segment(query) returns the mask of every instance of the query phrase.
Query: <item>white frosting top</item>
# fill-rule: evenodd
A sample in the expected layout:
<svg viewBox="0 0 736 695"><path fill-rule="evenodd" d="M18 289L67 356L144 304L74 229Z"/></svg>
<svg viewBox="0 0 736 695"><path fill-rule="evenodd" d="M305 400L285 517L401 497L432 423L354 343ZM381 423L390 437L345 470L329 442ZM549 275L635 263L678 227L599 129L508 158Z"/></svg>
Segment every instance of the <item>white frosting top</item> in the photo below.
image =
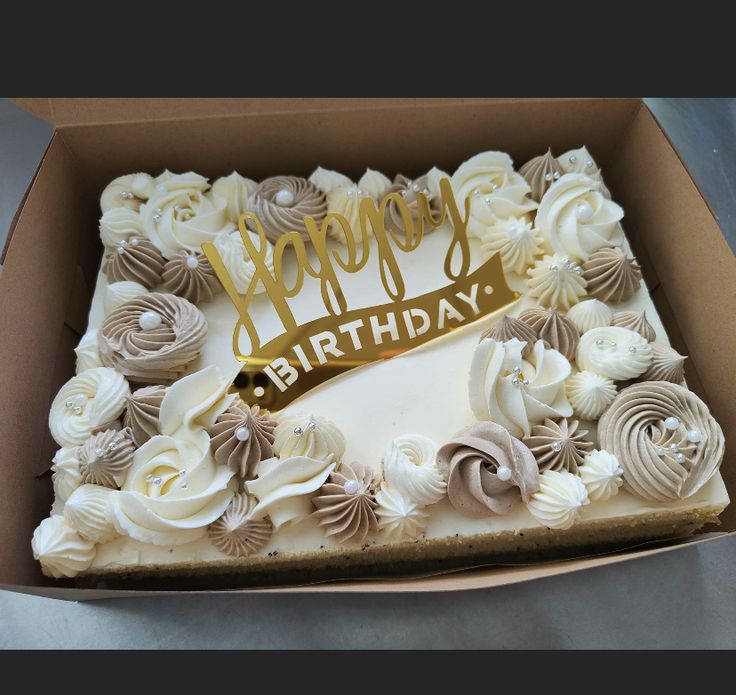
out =
<svg viewBox="0 0 736 695"><path fill-rule="evenodd" d="M605 501L616 495L623 484L623 471L616 456L606 450L594 450L586 455L583 465L579 469L579 475L587 490L588 496L591 501Z"/></svg>
<svg viewBox="0 0 736 695"><path fill-rule="evenodd" d="M257 186L256 182L250 179L244 177L234 171L229 176L218 178L212 185L212 194L226 200L226 212L228 220L235 225L238 225L239 216L248 210L246 206L249 195L253 193Z"/></svg>
<svg viewBox="0 0 736 695"><path fill-rule="evenodd" d="M66 382L52 402L49 415L49 427L56 442L62 447L70 447L82 445L93 431L116 420L124 410L126 397L131 394L127 380L114 369L103 367L95 367L84 371Z"/></svg>
<svg viewBox="0 0 736 695"><path fill-rule="evenodd" d="M406 499L420 506L430 505L439 501L445 494L446 484L435 463L435 458L438 447L434 441L425 436L417 434L406 434L393 439L387 446L383 461L383 474L386 482Z"/></svg>
<svg viewBox="0 0 736 695"><path fill-rule="evenodd" d="M296 456L280 460L274 457L260 462L257 469L258 478L245 483L246 490L257 498L258 503L252 512L252 518L257 519L269 515L275 529L289 522L296 522L309 515L313 510L311 498L325 482L337 464L324 460L318 460L302 456Z"/></svg>
<svg viewBox="0 0 736 695"><path fill-rule="evenodd" d="M77 450L76 446L68 448L64 447L57 451L53 458L52 471L52 479L55 497L55 502L65 503L70 496L81 484L81 474L79 466L79 461L76 455Z"/></svg>
<svg viewBox="0 0 736 695"><path fill-rule="evenodd" d="M398 541L416 538L421 535L427 523L428 514L424 512L422 506L404 496L400 491L384 481L381 485L375 496L378 506L375 511L380 532L387 538L393 541Z"/></svg>
<svg viewBox="0 0 736 695"><path fill-rule="evenodd" d="M505 220L501 220L481 232L481 249L489 257L496 253L500 253L503 266L506 272L512 271L522 275L534 262L536 257L542 254L542 236L531 223L513 216Z"/></svg>
<svg viewBox="0 0 736 695"><path fill-rule="evenodd" d="M120 281L109 284L105 289L103 304L106 315L111 313L114 309L126 302L139 296L146 294L149 291L142 285L133 281Z"/></svg>
<svg viewBox="0 0 736 695"><path fill-rule="evenodd" d="M537 521L548 528L561 529L567 529L573 526L580 517L580 510L583 505L590 504L585 486L581 481L579 477L566 471L560 471L546 470L540 477L540 489L533 494L527 505L528 510Z"/></svg>
<svg viewBox="0 0 736 695"><path fill-rule="evenodd" d="M90 567L95 555L95 547L92 542L84 539L71 527L61 515L53 515L43 520L34 532L32 540L32 549L34 558L40 561L44 573L55 578L72 577Z"/></svg>
<svg viewBox="0 0 736 695"><path fill-rule="evenodd" d="M571 367L566 358L556 350L545 348L543 341L538 340L526 358L522 358L522 350L525 343L514 338L503 343L487 338L480 341L474 352L470 369L469 388L470 405L478 420L489 420L504 426L514 437L530 436L531 425L543 422L545 418L568 417L573 412L565 394L565 381L570 375Z"/></svg>
<svg viewBox="0 0 736 695"><path fill-rule="evenodd" d="M587 299L571 306L567 312L568 317L578 329L581 334L594 328L610 326L613 318L613 312L611 308L603 302L597 299Z"/></svg>
<svg viewBox="0 0 736 695"><path fill-rule="evenodd" d="M361 200L366 197L370 197L370 193L366 190L361 189L358 185L352 183L348 186L337 186L330 189L327 193L327 213L339 213L347 220L350 226L350 232L353 236L354 241L358 244L362 244L359 210ZM346 244L346 231L341 224L333 220L329 226L329 233L330 237L341 243ZM372 237L372 227L368 226L368 232Z"/></svg>
<svg viewBox="0 0 736 695"><path fill-rule="evenodd" d="M581 370L591 371L617 381L632 379L638 377L646 371L652 361L652 347L639 333L620 327L611 326L592 329L583 334L578 346L576 362Z"/></svg>
<svg viewBox="0 0 736 695"><path fill-rule="evenodd" d="M124 207L117 207L109 210L102 215L99 222L99 231L102 242L106 248L111 249L117 246L122 241L128 242L132 238L145 236L143 225L141 218L137 211Z"/></svg>
<svg viewBox="0 0 736 695"><path fill-rule="evenodd" d="M78 374L86 370L103 366L99 358L98 345L98 333L97 329L90 329L83 335L74 351L76 355L76 373Z"/></svg>
<svg viewBox="0 0 736 695"><path fill-rule="evenodd" d="M566 393L575 414L582 419L591 420L597 420L612 401L616 394L616 386L613 380L591 371L580 371L569 378L566 383Z"/></svg>
<svg viewBox="0 0 736 695"><path fill-rule="evenodd" d="M94 543L102 543L109 542L118 535L111 519L111 503L114 496L120 494L117 490L93 484L86 484L77 488L69 498L64 506L63 515L68 524L78 532L81 537Z"/></svg>
<svg viewBox="0 0 736 695"><path fill-rule="evenodd" d="M595 161L585 146L578 149L573 149L564 153L557 158L557 162L565 173L583 173L589 176L598 171L598 167Z"/></svg>
<svg viewBox="0 0 736 695"><path fill-rule="evenodd" d="M154 181L150 175L143 173L135 173L116 178L105 188L101 196L100 203L101 211L105 213L113 208L124 207L137 211L142 201L146 200L153 191Z"/></svg>
<svg viewBox="0 0 736 695"><path fill-rule="evenodd" d="M255 266L248 254L239 231L221 233L215 240L214 244L238 292L242 294L246 293L251 283L255 270ZM274 274L273 259L273 246L265 239L266 248L265 262L270 273ZM260 247L260 240L257 234L249 231L249 235L256 247ZM256 294L263 293L265 289L263 283L259 281L255 289Z"/></svg>
<svg viewBox="0 0 736 695"><path fill-rule="evenodd" d="M619 223L624 214L622 208L602 195L598 182L582 174L565 174L550 186L540 202L536 217L536 225L542 233L545 240L557 254L575 260L582 261L599 248L620 245L623 241L623 233Z"/></svg>
<svg viewBox="0 0 736 695"><path fill-rule="evenodd" d="M537 299L541 305L553 307L565 311L569 309L586 295L586 281L582 276L582 269L566 258L556 255L545 255L542 259L538 260L533 267L527 271L527 277L528 294Z"/></svg>
<svg viewBox="0 0 736 695"><path fill-rule="evenodd" d="M358 182L358 187L368 193L376 199L380 200L388 189L392 184L391 180L386 176L380 172L367 168L365 172Z"/></svg>
<svg viewBox="0 0 736 695"><path fill-rule="evenodd" d="M342 460L346 446L345 437L336 424L327 418L320 416L308 415L299 411L280 415L274 434L275 438L273 446L275 453L281 458L304 457L324 461L333 461L337 464Z"/></svg>
<svg viewBox="0 0 736 695"><path fill-rule="evenodd" d="M350 187L354 185L350 178L336 171L325 169L321 167L317 167L308 180L318 188L327 193L337 186Z"/></svg>
<svg viewBox="0 0 736 695"><path fill-rule="evenodd" d="M474 156L459 166L453 175L451 180L459 210L464 214L466 198L471 197L470 217L468 224L468 233L480 237L485 230L498 221L512 217L520 218L537 208L537 203L529 197L531 189L525 178L513 170L513 162L507 153L494 151L488 151Z"/></svg>

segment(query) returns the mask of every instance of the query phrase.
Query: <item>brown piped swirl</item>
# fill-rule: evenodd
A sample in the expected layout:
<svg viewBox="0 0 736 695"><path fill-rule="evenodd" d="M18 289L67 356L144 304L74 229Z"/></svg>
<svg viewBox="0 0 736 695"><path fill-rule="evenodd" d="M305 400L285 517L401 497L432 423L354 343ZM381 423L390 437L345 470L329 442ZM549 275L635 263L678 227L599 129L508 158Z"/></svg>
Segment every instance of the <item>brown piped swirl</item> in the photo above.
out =
<svg viewBox="0 0 736 695"><path fill-rule="evenodd" d="M215 272L206 256L202 254L193 254L182 250L165 263L162 277L164 286L167 291L184 298L196 305L202 302L209 302L222 288Z"/></svg>
<svg viewBox="0 0 736 695"><path fill-rule="evenodd" d="M267 238L274 244L283 233L294 231L300 233L304 238L309 239L303 220L304 216L311 216L319 226L327 214L327 202L325 193L304 178L292 176L276 176L263 180L248 200L247 207L248 211L255 214L261 222ZM276 197L280 190L287 190L293 195L293 201L288 205L281 205L276 202Z"/></svg>
<svg viewBox="0 0 736 695"><path fill-rule="evenodd" d="M134 238L127 242L122 241L110 252L106 255L102 269L110 283L122 281L131 281L139 283L148 289L152 289L161 283L165 263L165 259L153 243L143 238Z"/></svg>
<svg viewBox="0 0 736 695"><path fill-rule="evenodd" d="M505 342L514 338L527 343L522 350L522 355L528 354L531 348L538 339L536 331L529 325L517 318L509 316L506 316L495 322L480 335L480 340L489 338L498 342Z"/></svg>
<svg viewBox="0 0 736 695"><path fill-rule="evenodd" d="M437 466L447 482L447 492L450 503L463 515L471 517L482 517L508 513L520 499L527 501L532 493L539 489L539 471L532 452L521 442L500 425L490 422L479 422L462 429L450 441L439 449L436 458ZM511 476L509 480L501 480L497 474L500 468L510 469Z"/></svg>
<svg viewBox="0 0 736 695"><path fill-rule="evenodd" d="M208 527L208 537L212 544L223 553L235 557L246 557L257 552L267 544L274 530L270 518L252 519L251 514L257 502L255 498L245 493L236 493L222 516Z"/></svg>
<svg viewBox="0 0 736 695"><path fill-rule="evenodd" d="M678 384L682 383L685 377L684 366L687 357L680 354L670 346L655 342L650 344L652 351L652 361L649 367L639 379L650 381L665 381Z"/></svg>
<svg viewBox="0 0 736 695"><path fill-rule="evenodd" d="M646 310L638 312L634 311L615 312L612 319L612 325L622 327L637 332L648 341L651 342L656 339L656 332L646 318Z"/></svg>
<svg viewBox="0 0 736 695"><path fill-rule="evenodd" d="M520 314L519 319L535 331L539 339L543 340L551 348L556 350L562 354L569 360L574 360L580 339L579 331L571 320L565 315L553 308L549 309L537 307L525 311Z"/></svg>
<svg viewBox="0 0 736 695"><path fill-rule="evenodd" d="M133 441L138 448L152 437L160 434L159 427L159 417L161 404L167 389L161 385L150 385L135 390L126 400L126 408L123 418L123 425L131 430Z"/></svg>
<svg viewBox="0 0 736 695"><path fill-rule="evenodd" d="M563 470L576 474L585 457L593 447L593 442L586 438L587 430L579 430L579 421L562 418L557 421L547 418L543 424L532 427L530 436L523 439L523 443L528 447L534 456L541 472L548 470L558 471Z"/></svg>
<svg viewBox="0 0 736 695"><path fill-rule="evenodd" d="M610 452L617 457L624 472L624 485L631 492L645 499L666 502L690 497L704 486L719 468L724 454L724 437L721 429L701 399L685 387L664 381L650 381L635 384L622 390L599 420L598 433L600 448ZM671 417L677 418L678 425L673 431L667 428L664 421ZM701 442L689 442L688 433L697 429Z"/></svg>
<svg viewBox="0 0 736 695"><path fill-rule="evenodd" d="M127 470L132 463L135 448L130 429L125 428L121 430L110 429L91 435L79 449L77 455L83 485L89 483L117 489L123 481Z"/></svg>
<svg viewBox="0 0 736 695"><path fill-rule="evenodd" d="M350 542L362 543L368 535L378 531L378 524L375 510L378 505L375 494L379 481L370 469L358 463L343 463L330 477L313 500L316 510L313 514L320 526L324 527L326 535L342 543ZM356 484L354 491L348 486Z"/></svg>
<svg viewBox="0 0 736 695"><path fill-rule="evenodd" d="M552 154L549 148L546 153L533 158L520 167L519 172L525 179L531 188L531 198L539 203L549 187L564 174L564 171Z"/></svg>
<svg viewBox="0 0 736 695"><path fill-rule="evenodd" d="M207 338L207 325L203 314L190 302L173 294L151 293L133 299L119 306L108 315L99 330L98 343L100 359L105 366L112 367L135 382L159 384L169 384L181 376L189 365L199 356ZM150 310L163 318L159 328L144 330L139 325L140 316Z"/></svg>
<svg viewBox="0 0 736 695"><path fill-rule="evenodd" d="M635 259L631 258L620 248L603 248L594 252L583 264L583 277L587 282L587 291L589 295L605 302L620 303L630 299L638 290L642 278L642 274L639 266Z"/></svg>
<svg viewBox="0 0 736 695"><path fill-rule="evenodd" d="M414 223L419 219L418 194L422 193L427 199L432 215L436 218L441 211L439 198L430 192L428 178L426 174L414 180L409 179L401 174L397 174L392 185L383 193L384 197L391 193L397 193L404 199ZM391 199L386 206L385 217L385 225L388 230L400 236L406 236L406 226L400 211L397 201Z"/></svg>
<svg viewBox="0 0 736 695"><path fill-rule="evenodd" d="M272 419L268 410L263 410L255 405L250 407L241 400L232 405L218 417L214 425L209 431L212 451L218 464L226 465L243 479L250 479L254 477L256 468L259 462L274 456L273 444L276 421ZM247 429L247 438L241 440L237 435L241 428Z"/></svg>

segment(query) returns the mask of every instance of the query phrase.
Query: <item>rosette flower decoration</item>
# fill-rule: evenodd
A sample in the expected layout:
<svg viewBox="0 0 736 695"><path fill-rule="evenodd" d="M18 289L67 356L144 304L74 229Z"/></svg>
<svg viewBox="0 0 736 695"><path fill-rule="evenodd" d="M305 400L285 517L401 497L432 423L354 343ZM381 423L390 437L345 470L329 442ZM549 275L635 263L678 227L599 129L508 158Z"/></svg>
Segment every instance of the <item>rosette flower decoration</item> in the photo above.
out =
<svg viewBox="0 0 736 695"><path fill-rule="evenodd" d="M109 210L102 215L99 222L99 229L102 242L106 249L113 249L122 242L129 242L134 238L145 237L142 221L137 211L126 207L117 207Z"/></svg>
<svg viewBox="0 0 736 695"><path fill-rule="evenodd" d="M586 296L586 281L582 274L582 268L573 264L568 258L563 258L557 255L546 255L538 261L528 271L526 280L529 295L537 299L539 304L552 307L566 311Z"/></svg>
<svg viewBox="0 0 736 695"><path fill-rule="evenodd" d="M649 367L641 377L644 380L658 381L658 380L681 384L685 378L684 367L685 361L687 357L679 354L674 348L664 344L655 342L650 344L652 351L652 361Z"/></svg>
<svg viewBox="0 0 736 695"><path fill-rule="evenodd" d="M629 257L625 251L619 248L602 248L591 255L583 264L583 276L587 283L587 288L590 295L604 302L619 303L626 301L632 297L639 289L642 277L640 268L636 260Z"/></svg>
<svg viewBox="0 0 736 695"><path fill-rule="evenodd" d="M260 220L267 238L270 242L275 243L280 236L288 232L297 232L308 240L308 235L303 221L305 216L312 217L319 227L327 213L327 201L324 193L312 183L303 178L292 176L275 176L262 181L248 200L248 211L255 214Z"/></svg>
<svg viewBox="0 0 736 695"><path fill-rule="evenodd" d="M239 231L221 234L215 240L214 245L237 291L241 294L246 294L252 282L255 271L255 266L246 249ZM265 241L266 246L265 263L269 273L274 274L273 257L273 248L269 242ZM266 291L263 283L259 281L253 290L255 294L260 294ZM248 233L257 248L261 245L257 235L249 231Z"/></svg>
<svg viewBox="0 0 736 695"><path fill-rule="evenodd" d="M531 196L535 201L540 202L542 198L551 185L560 178L564 171L552 154L551 149L548 149L546 153L533 158L520 167L519 172L526 180L529 184L531 188Z"/></svg>
<svg viewBox="0 0 736 695"><path fill-rule="evenodd" d="M160 251L165 258L170 259L182 250L194 253L201 252L202 243L213 241L222 232L232 230L234 225L228 218L227 201L219 196L208 194L209 184L206 178L195 173L175 174L166 171L156 179L154 191L145 205L141 206L140 213L147 236Z"/></svg>
<svg viewBox="0 0 736 695"><path fill-rule="evenodd" d="M537 203L529 197L531 189L524 177L514 171L512 159L504 152L488 151L474 156L462 164L453 175L451 181L459 209L464 212L466 199L470 197L471 203L469 219L467 228L469 233L480 238L487 229L499 221L511 218L521 218L537 208Z"/></svg>
<svg viewBox="0 0 736 695"><path fill-rule="evenodd" d="M164 266L165 260L155 245L150 240L135 237L129 241L121 240L116 246L105 258L102 268L109 282L134 282L150 290L160 284Z"/></svg>
<svg viewBox="0 0 736 695"><path fill-rule="evenodd" d="M538 339L542 340L547 346L558 351L569 360L574 360L579 340L579 334L575 325L568 317L554 309L545 309L537 307L520 313L519 319L528 325L536 332Z"/></svg>
<svg viewBox="0 0 736 695"><path fill-rule="evenodd" d="M82 445L93 432L111 425L122 413L125 406L125 400L131 392L127 381L119 371L105 367L99 367L86 370L65 383L52 402L49 415L49 427L56 442L63 447L72 447Z"/></svg>
<svg viewBox="0 0 736 695"><path fill-rule="evenodd" d="M599 185L601 194L607 199L611 199L611 195L603 180L602 173L592 156L584 145L582 148L570 150L559 156L556 160L562 171L567 174L572 173L584 174L595 181Z"/></svg>
<svg viewBox="0 0 736 695"><path fill-rule="evenodd" d="M32 540L32 549L34 558L40 562L44 575L56 578L72 577L89 568L96 554L95 546L92 541L82 538L61 515L52 515L42 521L40 525L35 529Z"/></svg>
<svg viewBox="0 0 736 695"><path fill-rule="evenodd" d="M679 385L664 381L650 381L632 385L620 392L598 422L598 434L601 448L616 456L623 470L624 484L628 490L644 499L665 502L690 497L703 487L718 470L724 455L724 438L722 430L700 398L691 391Z"/></svg>
<svg viewBox="0 0 736 695"><path fill-rule="evenodd" d="M625 328L611 326L592 329L583 334L578 345L576 362L581 370L594 372L602 376L618 381L636 378L645 372L652 362L652 347L640 334Z"/></svg>
<svg viewBox="0 0 736 695"><path fill-rule="evenodd" d="M267 544L273 532L273 526L268 518L252 519L252 514L257 504L255 498L245 493L237 493L233 497L224 514L211 525L208 530L209 539L216 548L227 555L235 557L246 557L257 552Z"/></svg>
<svg viewBox="0 0 736 695"><path fill-rule="evenodd" d="M64 506L63 515L68 524L78 532L81 537L94 543L105 543L112 540L118 535L110 518L110 509L112 500L118 492L109 488L91 484L84 484L73 492Z"/></svg>
<svg viewBox="0 0 736 695"><path fill-rule="evenodd" d="M438 445L426 436L415 434L406 434L389 441L383 460L383 472L386 482L405 498L421 506L434 504L444 497L446 484L436 465L435 459Z"/></svg>
<svg viewBox="0 0 736 695"><path fill-rule="evenodd" d="M184 298L196 305L202 302L211 301L215 295L221 291L222 287L215 272L206 256L182 251L171 258L164 267L162 278L164 286L168 292Z"/></svg>
<svg viewBox="0 0 736 695"><path fill-rule="evenodd" d="M436 218L440 212L440 198L429 189L429 179L427 174L413 180L398 173L392 185L382 192L382 197L391 193L397 193L402 197L411 215L413 222L417 221L419 216L418 195L421 191L427 199L432 215ZM392 198L387 205L385 219L386 229L400 237L406 234L406 226L397 203Z"/></svg>
<svg viewBox="0 0 736 695"><path fill-rule="evenodd" d="M92 435L80 448L77 453L82 482L110 488L116 488L124 481L127 469L131 465L134 448L131 431L127 428L120 431L109 429Z"/></svg>
<svg viewBox="0 0 736 695"><path fill-rule="evenodd" d="M617 458L612 454L604 450L594 450L586 455L584 463L579 470L581 481L585 485L589 498L592 502L605 501L618 494L619 490L623 483L623 471Z"/></svg>
<svg viewBox="0 0 736 695"><path fill-rule="evenodd" d="M531 436L523 438L523 443L528 447L534 456L541 471L550 470L566 470L572 473L577 473L579 468L582 464L587 452L593 448L593 442L586 438L587 430L579 430L579 421L563 418L558 421L548 419L541 425L532 426Z"/></svg>
<svg viewBox="0 0 736 695"><path fill-rule="evenodd" d="M186 300L171 294L152 293L134 299L120 306L107 316L99 331L98 342L100 359L106 366L113 367L136 382L151 383L169 383L177 379L200 354L207 336L207 325L203 315L195 306Z"/></svg>
<svg viewBox="0 0 736 695"><path fill-rule="evenodd" d="M82 337L78 345L74 349L76 356L76 373L78 374L89 369L103 366L100 360L97 345L98 341L97 337L98 333L97 329L89 329Z"/></svg>
<svg viewBox="0 0 736 695"><path fill-rule="evenodd" d="M77 457L78 447L65 447L58 450L53 458L51 467L52 473L52 480L55 498L55 506L59 504L63 505L69 497L82 483L82 475L80 470L79 461Z"/></svg>
<svg viewBox="0 0 736 695"><path fill-rule="evenodd" d="M481 517L508 513L521 498L525 501L539 488L539 472L533 455L523 443L510 435L506 429L494 423L476 423L458 432L451 441L440 448L437 454L437 465L447 482L448 501L462 514L471 517Z"/></svg>
<svg viewBox="0 0 736 695"><path fill-rule="evenodd" d="M228 220L235 225L238 225L240 215L247 211L247 201L249 196L254 192L257 187L257 183L233 171L229 176L219 178L213 182L211 191L213 196L218 196L226 201L226 210Z"/></svg>
<svg viewBox="0 0 736 695"><path fill-rule="evenodd" d="M527 507L532 516L542 525L551 528L564 530L570 528L579 520L582 507L590 503L585 485L578 476L566 471L547 470L540 477L540 489L532 495Z"/></svg>
<svg viewBox="0 0 736 695"><path fill-rule="evenodd" d="M573 412L565 394L565 381L571 373L571 366L565 357L555 350L545 348L543 341L537 341L526 358L522 354L524 343L515 339L502 343L489 339L484 339L476 347L470 369L469 388L470 405L478 420L489 420L505 427L514 436L530 436L532 424L541 423L546 418L569 417Z"/></svg>
<svg viewBox="0 0 736 695"><path fill-rule="evenodd" d="M103 300L103 307L106 316L119 306L137 297L147 294L148 290L142 285L133 281L121 281L108 284L104 289ZM95 356L97 353L97 329L94 330L95 340L94 344Z"/></svg>
<svg viewBox="0 0 736 695"><path fill-rule="evenodd" d="M389 485L384 481L376 494L376 500L379 506L375 509L378 522L378 528L382 535L393 541L399 541L418 537L425 529L429 516L422 506L404 496L396 489Z"/></svg>
<svg viewBox="0 0 736 695"><path fill-rule="evenodd" d="M282 459L294 456L301 456L319 460L340 462L345 451L346 445L345 437L335 423L322 416L309 415L298 413L281 414L274 433L275 439L273 446L274 450Z"/></svg>
<svg viewBox="0 0 736 695"><path fill-rule="evenodd" d="M559 255L581 262L585 260L594 252L603 247L617 246L623 242L623 233L619 224L624 214L621 207L604 197L597 182L583 174L565 174L552 184L540 202L535 221L536 226L541 232L547 244Z"/></svg>
<svg viewBox="0 0 736 695"><path fill-rule="evenodd" d="M480 340L489 338L497 342L505 342L515 338L522 342L526 343L522 350L522 355L526 356L538 339L537 333L531 326L517 318L507 315L493 323L490 327L481 333Z"/></svg>
<svg viewBox="0 0 736 695"><path fill-rule="evenodd" d="M123 420L123 425L131 430L132 438L136 446L140 446L152 437L161 433L159 429L159 416L161 404L166 390L164 386L158 385L152 385L137 389L127 398L126 409Z"/></svg>
<svg viewBox="0 0 736 695"><path fill-rule="evenodd" d="M100 201L101 212L105 213L114 208L127 208L137 213L141 206L152 194L154 187L154 179L147 173L135 173L115 178L103 191Z"/></svg>
<svg viewBox="0 0 736 695"><path fill-rule="evenodd" d="M489 257L499 252L505 272L523 273L534 264L536 258L543 253L541 233L529 223L524 220L512 217L505 220L500 220L481 233L481 251Z"/></svg>

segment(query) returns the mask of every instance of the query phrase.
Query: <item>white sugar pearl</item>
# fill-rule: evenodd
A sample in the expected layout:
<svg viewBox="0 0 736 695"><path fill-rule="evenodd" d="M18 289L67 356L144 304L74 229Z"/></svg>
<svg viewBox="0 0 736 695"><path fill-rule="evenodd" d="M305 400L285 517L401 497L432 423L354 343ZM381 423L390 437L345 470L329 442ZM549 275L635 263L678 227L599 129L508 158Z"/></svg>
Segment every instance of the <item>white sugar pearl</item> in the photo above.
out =
<svg viewBox="0 0 736 695"><path fill-rule="evenodd" d="M73 404L82 407L86 405L88 401L88 397L84 394L80 393L73 396Z"/></svg>
<svg viewBox="0 0 736 695"><path fill-rule="evenodd" d="M687 432L687 440L693 443L698 443L702 441L703 437L700 431L696 429L692 429Z"/></svg>
<svg viewBox="0 0 736 695"><path fill-rule="evenodd" d="M237 428L235 432L235 437L240 441L247 441L250 436L250 432L247 426L242 426Z"/></svg>
<svg viewBox="0 0 736 695"><path fill-rule="evenodd" d="M664 423L665 427L669 430L675 430L679 427L680 423L677 417L671 416L665 419Z"/></svg>
<svg viewBox="0 0 736 695"><path fill-rule="evenodd" d="M289 206L293 204L294 200L294 196L293 192L288 189L280 189L276 194L274 199L277 205L282 206Z"/></svg>
<svg viewBox="0 0 736 695"><path fill-rule="evenodd" d="M186 265L188 269L194 270L198 268L199 266L199 262L196 256L189 256L186 260Z"/></svg>
<svg viewBox="0 0 736 695"><path fill-rule="evenodd" d="M577 218L582 221L589 221L593 216L593 210L590 204L586 201L581 201L577 206L575 212Z"/></svg>
<svg viewBox="0 0 736 695"><path fill-rule="evenodd" d="M358 480L349 479L344 484L344 489L345 493L351 495L355 494L359 491L360 487Z"/></svg>
<svg viewBox="0 0 736 695"><path fill-rule="evenodd" d="M138 320L140 328L143 330L152 330L158 328L162 323L162 319L160 315L153 311L145 311L140 315Z"/></svg>
<svg viewBox="0 0 736 695"><path fill-rule="evenodd" d="M511 479L512 472L510 468L505 466L503 466L498 468L496 474L499 480L503 481L507 481Z"/></svg>

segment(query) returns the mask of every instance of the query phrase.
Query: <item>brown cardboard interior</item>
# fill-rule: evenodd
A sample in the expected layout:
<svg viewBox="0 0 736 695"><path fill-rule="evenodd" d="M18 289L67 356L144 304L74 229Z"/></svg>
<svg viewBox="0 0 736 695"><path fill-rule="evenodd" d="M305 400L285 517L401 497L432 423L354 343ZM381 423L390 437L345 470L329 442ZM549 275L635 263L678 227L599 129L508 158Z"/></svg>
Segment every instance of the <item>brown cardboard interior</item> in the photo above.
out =
<svg viewBox="0 0 736 695"><path fill-rule="evenodd" d="M113 177L133 171L195 170L213 179L236 169L256 178L285 172L308 175L317 164L358 176L366 166L416 176L435 164L451 172L468 156L487 149L507 150L518 164L551 146L556 153L585 143L601 165L614 197L626 209L625 228L634 244L674 344L690 354L688 377L710 404L729 441L736 435L736 413L729 412L727 390L718 377L733 366L728 362L736 343L736 262L700 193L649 111L639 100L504 100L500 101L388 100L287 100L271 105L251 100L207 100L191 111L183 99L160 105L150 113L162 120L146 121L146 106L131 100L92 100L82 103L49 105L47 117L58 116L62 126L57 129L13 230L0 277L0 357L4 374L0 402L0 480L0 583L35 593L79 599L126 594L121 592L52 588L64 585L43 578L29 551L32 530L48 511L51 500L50 480L33 478L48 467L55 448L46 427L49 403L62 383L73 374L73 347L81 331L101 253L97 230L99 193ZM660 548L530 567L486 568L442 577L317 585L303 590L443 589L497 585L669 549ZM729 446L722 471L731 496L736 495L736 475ZM722 515L722 531L736 530L736 510L732 507ZM705 308L719 306L718 322Z"/></svg>

